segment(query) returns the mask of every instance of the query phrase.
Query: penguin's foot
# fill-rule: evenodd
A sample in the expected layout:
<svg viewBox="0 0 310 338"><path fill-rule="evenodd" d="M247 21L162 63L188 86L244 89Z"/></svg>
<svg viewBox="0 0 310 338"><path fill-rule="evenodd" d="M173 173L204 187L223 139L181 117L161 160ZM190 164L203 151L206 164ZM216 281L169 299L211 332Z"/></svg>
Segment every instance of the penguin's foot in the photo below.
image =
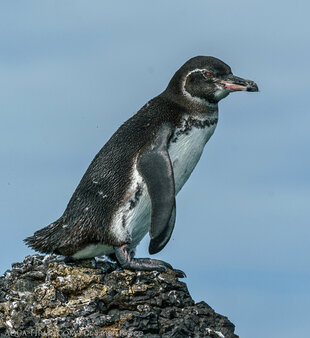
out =
<svg viewBox="0 0 310 338"><path fill-rule="evenodd" d="M146 258L133 258L129 250L128 245L124 245L120 247L114 247L116 257L118 261L122 268L131 270L146 271L152 271L165 272L169 269L173 270L176 273L177 277L183 278L186 277L185 273L182 271L177 269L173 269L170 264L163 261L154 259Z"/></svg>
<svg viewBox="0 0 310 338"><path fill-rule="evenodd" d="M154 271L165 272L169 269L173 269L171 265L163 261L147 258L133 258L129 250L128 245L124 245L120 247L114 247L116 257L118 261L122 268L131 270L146 271Z"/></svg>

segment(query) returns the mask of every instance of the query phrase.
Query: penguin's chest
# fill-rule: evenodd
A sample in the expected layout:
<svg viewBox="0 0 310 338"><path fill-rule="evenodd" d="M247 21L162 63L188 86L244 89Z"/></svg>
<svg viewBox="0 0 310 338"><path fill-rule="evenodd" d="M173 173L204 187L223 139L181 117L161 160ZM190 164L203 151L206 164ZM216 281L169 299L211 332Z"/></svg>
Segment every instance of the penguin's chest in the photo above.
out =
<svg viewBox="0 0 310 338"><path fill-rule="evenodd" d="M200 158L206 143L212 135L215 129L216 125L214 124L203 127L182 127L176 129L168 145L168 151L171 161L173 167L175 184L175 193L177 194L181 189L191 174ZM132 246L134 247L138 244L148 231L150 223L151 202L148 194L146 185L137 170L135 170L132 185L132 187L139 187L141 194L134 208L131 209L126 212L125 221L125 230L130 234L132 241ZM120 231L118 233L120 236Z"/></svg>
<svg viewBox="0 0 310 338"><path fill-rule="evenodd" d="M185 128L185 127L176 129L172 138L168 146L168 150L172 165L173 166L176 195L180 190L188 179L199 160L202 154L205 145L214 132L216 125L214 124L209 126L199 127L191 126L193 127Z"/></svg>

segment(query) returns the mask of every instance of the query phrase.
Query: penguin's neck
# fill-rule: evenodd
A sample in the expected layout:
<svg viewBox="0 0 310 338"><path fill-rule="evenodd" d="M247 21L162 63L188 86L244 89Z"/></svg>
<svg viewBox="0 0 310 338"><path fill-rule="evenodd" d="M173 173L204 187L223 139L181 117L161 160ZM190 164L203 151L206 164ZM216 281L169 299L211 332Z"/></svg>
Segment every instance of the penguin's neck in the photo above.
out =
<svg viewBox="0 0 310 338"><path fill-rule="evenodd" d="M211 114L211 115L216 111L217 113L218 109L218 101L217 103L213 103L206 100L206 99L194 96L191 95L191 94L184 90L182 93L184 98L183 101L187 108L188 109L203 113L204 114Z"/></svg>
<svg viewBox="0 0 310 338"><path fill-rule="evenodd" d="M218 114L218 103L212 103L202 98L196 97L191 95L187 92L182 91L180 88L175 92L168 87L161 95L161 96L174 103L181 107L183 112L186 112L193 117L200 119L204 119L209 116L209 117L213 117L213 116Z"/></svg>
<svg viewBox="0 0 310 338"><path fill-rule="evenodd" d="M218 104L206 104L202 101L200 102L192 102L186 107L184 107L184 111L180 117L179 123L177 127L180 128L182 125L184 129L184 125L190 127L202 128L207 127L210 125L216 124L218 120Z"/></svg>
<svg viewBox="0 0 310 338"><path fill-rule="evenodd" d="M203 120L208 118L212 118L213 117L218 116L218 104L216 103L210 103L203 99L197 98L188 99L190 98L185 98L183 101L183 108L184 106L186 112L195 119Z"/></svg>

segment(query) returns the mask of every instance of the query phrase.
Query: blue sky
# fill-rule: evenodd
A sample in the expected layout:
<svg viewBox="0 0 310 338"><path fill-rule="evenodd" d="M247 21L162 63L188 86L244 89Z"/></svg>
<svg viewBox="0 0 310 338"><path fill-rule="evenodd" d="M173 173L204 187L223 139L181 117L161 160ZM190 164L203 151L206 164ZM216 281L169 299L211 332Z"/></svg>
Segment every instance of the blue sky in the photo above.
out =
<svg viewBox="0 0 310 338"><path fill-rule="evenodd" d="M162 91L174 73L188 58L198 55L213 55L228 63L236 75L257 81L261 93L234 93L220 103L220 122L193 174L177 198L177 222L171 241L157 257L166 260L187 273L186 282L195 301L204 300L218 312L227 316L236 326L236 332L242 337L300 337L310 330L309 313L310 290L309 285L309 226L310 118L308 105L309 87L309 3L305 1L286 2L278 1L189 1L178 0L149 2L139 1L89 2L75 1L28 1L23 2L3 1L0 6L0 98L1 114L0 137L1 174L0 178L1 236L0 273L11 267L10 262L19 261L32 252L21 242L25 237L59 217L91 160L118 127L150 99ZM137 257L147 256L148 237L138 247Z"/></svg>

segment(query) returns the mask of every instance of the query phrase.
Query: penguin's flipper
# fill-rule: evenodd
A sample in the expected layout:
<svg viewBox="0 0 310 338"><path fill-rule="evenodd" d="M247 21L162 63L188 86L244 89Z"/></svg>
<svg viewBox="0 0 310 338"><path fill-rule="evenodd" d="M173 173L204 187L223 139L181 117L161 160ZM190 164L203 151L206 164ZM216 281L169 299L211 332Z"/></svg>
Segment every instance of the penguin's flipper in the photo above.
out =
<svg viewBox="0 0 310 338"><path fill-rule="evenodd" d="M176 217L176 211L175 202L174 204L168 224L165 227L161 232L158 231L160 227L161 226L154 227L152 222L153 222L151 217L151 230L150 228L151 240L149 246L149 252L150 254L154 254L162 250L168 242L172 234L174 228Z"/></svg>
<svg viewBox="0 0 310 338"><path fill-rule="evenodd" d="M151 202L151 222L150 231L149 231L151 239L149 247L149 253L154 254L158 252L166 245L170 238L174 227L175 219L175 187L173 170L167 147L168 141L171 134L171 129L169 125L164 125L159 131L155 140L151 147L150 147L143 152L138 163L138 169L146 183Z"/></svg>

